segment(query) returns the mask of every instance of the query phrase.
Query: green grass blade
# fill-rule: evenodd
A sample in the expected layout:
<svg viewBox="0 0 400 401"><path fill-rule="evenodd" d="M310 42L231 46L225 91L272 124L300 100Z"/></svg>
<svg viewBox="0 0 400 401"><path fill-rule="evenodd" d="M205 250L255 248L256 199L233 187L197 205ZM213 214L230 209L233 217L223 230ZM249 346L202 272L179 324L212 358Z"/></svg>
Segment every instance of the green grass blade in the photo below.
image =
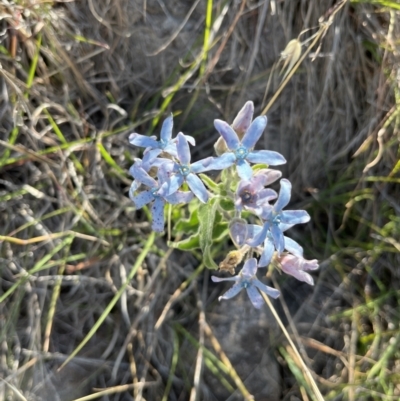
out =
<svg viewBox="0 0 400 401"><path fill-rule="evenodd" d="M169 371L168 379L163 396L162 401L166 401L169 399L168 397L172 384L173 379L176 369L177 364L179 357L179 340L176 331L174 331L174 335L173 348L174 349L171 363L171 367Z"/></svg>
<svg viewBox="0 0 400 401"><path fill-rule="evenodd" d="M116 294L114 296L92 328L89 332L81 342L71 354L63 363L58 370L59 371L69 363L79 352L92 337L96 332L110 313L112 309L118 301L128 285L131 281L142 264L145 258L149 252L154 242L155 238L155 232L152 232L149 237L142 251L138 257L130 272L128 277Z"/></svg>
<svg viewBox="0 0 400 401"><path fill-rule="evenodd" d="M50 252L34 265L34 267L27 272L27 274L22 277L3 294L0 298L0 303L2 302L18 288L22 284L27 280L28 280L29 276L41 270L51 258L66 246L69 246L72 242L75 236L71 236L67 237Z"/></svg>

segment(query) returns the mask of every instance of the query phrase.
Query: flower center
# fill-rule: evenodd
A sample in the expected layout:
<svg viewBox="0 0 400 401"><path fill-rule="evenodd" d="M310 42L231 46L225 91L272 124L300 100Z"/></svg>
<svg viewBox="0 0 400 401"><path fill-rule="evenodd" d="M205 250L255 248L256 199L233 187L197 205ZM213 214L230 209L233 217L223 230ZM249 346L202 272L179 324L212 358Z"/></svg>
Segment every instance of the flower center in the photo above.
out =
<svg viewBox="0 0 400 401"><path fill-rule="evenodd" d="M163 149L167 146L168 142L163 140L164 139L160 139L160 148Z"/></svg>
<svg viewBox="0 0 400 401"><path fill-rule="evenodd" d="M235 150L235 155L237 159L242 160L246 158L248 154L248 149L243 146L239 147Z"/></svg>
<svg viewBox="0 0 400 401"><path fill-rule="evenodd" d="M154 187L150 190L154 198L156 198L160 197L157 193L157 191L161 188L155 187Z"/></svg>
<svg viewBox="0 0 400 401"><path fill-rule="evenodd" d="M180 168L180 172L182 175L182 176L186 177L191 171L190 172L190 167L187 165L181 165Z"/></svg>
<svg viewBox="0 0 400 401"><path fill-rule="evenodd" d="M243 203L250 203L252 201L253 195L252 193L248 191L245 191L240 194L240 198L241 197Z"/></svg>
<svg viewBox="0 0 400 401"><path fill-rule="evenodd" d="M282 215L278 214L274 216L272 220L272 223L275 225L279 225L281 222L281 216Z"/></svg>

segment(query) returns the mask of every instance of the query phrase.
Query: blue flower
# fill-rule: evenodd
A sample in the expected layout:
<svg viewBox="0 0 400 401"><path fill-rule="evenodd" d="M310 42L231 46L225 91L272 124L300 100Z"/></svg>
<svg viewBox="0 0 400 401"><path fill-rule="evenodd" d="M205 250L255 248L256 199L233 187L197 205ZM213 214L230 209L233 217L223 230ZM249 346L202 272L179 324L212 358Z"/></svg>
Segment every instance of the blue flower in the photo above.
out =
<svg viewBox="0 0 400 401"><path fill-rule="evenodd" d="M214 125L225 141L229 151L216 158L210 165L211 169L220 170L224 169L236 164L239 177L245 180L249 180L252 175L252 170L249 163L263 163L274 166L286 163L285 158L277 152L265 150L261 150L257 151L253 150L256 143L261 136L267 124L267 118L264 116L259 116L253 121L241 140L233 128L227 123L221 120L215 120Z"/></svg>
<svg viewBox="0 0 400 401"><path fill-rule="evenodd" d="M167 168L170 175L170 177L161 187L158 194L162 196L169 196L176 192L185 181L193 193L199 200L205 203L208 201L208 193L202 181L195 174L210 170L209 165L213 158L211 157L190 164L191 155L187 139L182 133L179 133L177 137L177 158L178 162L172 161L168 161L162 165Z"/></svg>
<svg viewBox="0 0 400 401"><path fill-rule="evenodd" d="M255 258L252 258L246 261L240 273L236 277L222 278L212 276L211 278L214 282L229 281L234 281L235 283L223 296L219 297L219 300L224 299L229 299L237 295L242 289L246 289L248 295L254 307L258 309L263 305L264 301L258 290L260 290L269 296L273 298L279 297L280 293L278 290L267 286L257 279L256 275L257 269L257 262Z"/></svg>
<svg viewBox="0 0 400 401"><path fill-rule="evenodd" d="M279 255L284 249L288 247L288 243L291 241L296 244L301 248L295 241L288 239L282 234L285 230L296 224L305 223L310 220L309 214L303 210L295 210L283 211L282 209L289 203L291 194L291 183L286 179L280 180L281 188L278 198L273 206L265 205L260 217L265 221L260 231L256 229L253 231L254 236L251 240L247 240L247 244L254 248L264 242L264 249L260 261L260 266L266 266L270 262L275 248Z"/></svg>
<svg viewBox="0 0 400 401"><path fill-rule="evenodd" d="M146 152L151 152L151 157L155 157L164 152L168 153L173 156L177 156L176 142L176 138L172 139L173 118L172 113L168 118L164 120L161 131L160 136L160 141L157 141L155 136L150 137L142 135L135 133L130 134L129 139L130 143L133 145L146 148ZM194 138L190 136L185 136L188 141L194 146L195 142Z"/></svg>
<svg viewBox="0 0 400 401"><path fill-rule="evenodd" d="M272 183L281 177L282 173L280 171L268 169L260 169L249 181L243 180L239 182L235 196L235 206L240 212L244 208L256 214L260 214L263 209L263 205L268 203L270 201L277 198L277 194L274 190L264 187Z"/></svg>
<svg viewBox="0 0 400 401"><path fill-rule="evenodd" d="M153 167L158 169L162 164L170 159L158 158L157 155L150 151L143 154L143 159L135 158L135 162L130 168L129 172L134 178L134 170L137 168L141 168L148 173ZM134 180L131 187L131 192L134 192L139 189L141 182Z"/></svg>
<svg viewBox="0 0 400 401"><path fill-rule="evenodd" d="M162 165L158 170L158 181L148 175L144 169L135 165L131 167L131 172L135 179L131 187L129 194L131 199L134 203L136 208L139 209L148 203L153 202L151 207L152 221L152 228L154 231L161 232L164 230L164 209L166 202L171 204L186 203L190 202L193 197L192 192L186 192L178 191L171 195L162 197L157 192L159 191L160 187L168 178L168 173ZM150 189L143 191L136 195L134 193L136 189L135 181L150 187Z"/></svg>
<svg viewBox="0 0 400 401"><path fill-rule="evenodd" d="M241 219L235 219L229 226L230 237L237 247L241 248L253 240L256 236L260 234L264 227L262 226L251 224L247 224L245 220ZM271 234L268 231L264 241L264 248L254 245L260 250L261 256L258 265L260 267L268 266L272 259L275 249L273 239ZM284 236L285 249L294 255L299 257L303 257L303 248L294 240L286 236ZM293 226L293 224L287 224L279 223L279 229L283 232L287 230Z"/></svg>

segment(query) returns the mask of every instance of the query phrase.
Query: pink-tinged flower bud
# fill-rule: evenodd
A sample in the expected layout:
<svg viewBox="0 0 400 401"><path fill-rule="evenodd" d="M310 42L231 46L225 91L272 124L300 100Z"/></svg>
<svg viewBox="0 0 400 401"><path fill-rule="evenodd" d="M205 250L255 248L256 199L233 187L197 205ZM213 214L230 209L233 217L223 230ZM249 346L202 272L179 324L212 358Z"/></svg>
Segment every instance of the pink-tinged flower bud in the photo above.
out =
<svg viewBox="0 0 400 401"><path fill-rule="evenodd" d="M311 260L307 260L301 257L296 256L288 254L283 256L277 258L277 259L281 266L282 271L287 274L291 275L300 281L306 282L311 285L314 285L314 281L311 275L304 271L311 270L315 270L319 267L317 259Z"/></svg>
<svg viewBox="0 0 400 401"><path fill-rule="evenodd" d="M252 101L247 101L243 107L239 112L234 120L232 124L232 127L235 131L241 140L245 133L248 129L252 121L253 116L254 112L254 105Z"/></svg>
<svg viewBox="0 0 400 401"><path fill-rule="evenodd" d="M237 134L240 140L241 140L251 124L254 112L254 105L252 101L247 101L243 107L239 112L232 123L232 127ZM224 138L220 137L214 145L215 152L219 156L226 152L228 148Z"/></svg>

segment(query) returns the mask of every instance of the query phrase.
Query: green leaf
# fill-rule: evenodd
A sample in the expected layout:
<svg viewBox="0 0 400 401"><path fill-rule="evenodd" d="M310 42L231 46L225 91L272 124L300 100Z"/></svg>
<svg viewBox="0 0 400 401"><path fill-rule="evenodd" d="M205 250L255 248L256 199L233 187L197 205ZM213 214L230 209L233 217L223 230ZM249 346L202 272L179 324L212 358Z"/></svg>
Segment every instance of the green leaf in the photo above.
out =
<svg viewBox="0 0 400 401"><path fill-rule="evenodd" d="M220 200L220 204L221 208L225 211L230 211L234 210L235 206L233 201L232 200L228 198L225 198Z"/></svg>
<svg viewBox="0 0 400 401"><path fill-rule="evenodd" d="M198 174L198 175L206 186L216 194L219 194L220 192L220 186L211 179L211 178L204 174Z"/></svg>
<svg viewBox="0 0 400 401"><path fill-rule="evenodd" d="M199 234L197 233L187 238L187 239L176 242L168 241L168 246L176 249L185 250L190 250L195 249L200 247Z"/></svg>
<svg viewBox="0 0 400 401"><path fill-rule="evenodd" d="M259 170L268 168L269 167L268 164L256 164L252 166L253 173L254 172L259 171Z"/></svg>
<svg viewBox="0 0 400 401"><path fill-rule="evenodd" d="M199 223L198 214L198 209L196 209L192 211L190 216L189 219L185 219L179 220L175 226L175 231L180 232L189 233L187 232L195 231L198 227Z"/></svg>
<svg viewBox="0 0 400 401"><path fill-rule="evenodd" d="M221 241L228 235L229 231L228 223L224 222L216 225L215 226L213 230L213 238L214 242L219 242Z"/></svg>
<svg viewBox="0 0 400 401"><path fill-rule="evenodd" d="M199 222L199 233L200 247L203 253L203 261L206 267L212 269L218 269L218 267L214 261L211 255L211 247L213 244L213 232L215 219L219 202L217 198L212 198L207 204L201 205L198 212Z"/></svg>
<svg viewBox="0 0 400 401"><path fill-rule="evenodd" d="M207 245L203 251L203 262L204 264L207 268L217 270L218 268L217 264L215 263L211 254L211 249L210 245Z"/></svg>

